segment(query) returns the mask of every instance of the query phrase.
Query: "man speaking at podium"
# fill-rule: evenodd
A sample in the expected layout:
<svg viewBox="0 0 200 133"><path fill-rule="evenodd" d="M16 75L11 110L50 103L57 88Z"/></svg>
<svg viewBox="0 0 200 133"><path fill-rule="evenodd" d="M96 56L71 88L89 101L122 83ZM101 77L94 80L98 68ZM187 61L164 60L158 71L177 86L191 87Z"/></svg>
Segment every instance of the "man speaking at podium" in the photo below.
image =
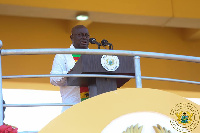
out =
<svg viewBox="0 0 200 133"><path fill-rule="evenodd" d="M78 103L85 99L87 99L89 95L88 88L89 87L71 86L67 86L67 77L51 77L50 79L50 83L53 85L58 86L60 87L60 91L63 103ZM67 74L74 66L80 55L76 54L56 54L54 59L52 67L51 74ZM76 25L78 26L73 27L71 31L71 35L70 36L72 43L70 47L72 49L88 49L89 41L90 36L88 30L85 26L81 25ZM71 107L68 106L63 106L62 112ZM80 93L85 95L81 95L81 97L80 98Z"/></svg>

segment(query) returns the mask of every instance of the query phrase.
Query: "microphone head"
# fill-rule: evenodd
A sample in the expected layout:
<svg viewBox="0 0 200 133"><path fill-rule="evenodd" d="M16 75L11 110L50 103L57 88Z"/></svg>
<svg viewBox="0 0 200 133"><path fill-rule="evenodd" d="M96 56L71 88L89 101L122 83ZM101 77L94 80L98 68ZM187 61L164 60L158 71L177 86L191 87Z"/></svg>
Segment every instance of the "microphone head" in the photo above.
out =
<svg viewBox="0 0 200 133"><path fill-rule="evenodd" d="M104 46L108 45L108 41L104 39L101 41L102 46L103 45Z"/></svg>
<svg viewBox="0 0 200 133"><path fill-rule="evenodd" d="M96 39L94 38L90 38L89 41L91 44L96 44Z"/></svg>

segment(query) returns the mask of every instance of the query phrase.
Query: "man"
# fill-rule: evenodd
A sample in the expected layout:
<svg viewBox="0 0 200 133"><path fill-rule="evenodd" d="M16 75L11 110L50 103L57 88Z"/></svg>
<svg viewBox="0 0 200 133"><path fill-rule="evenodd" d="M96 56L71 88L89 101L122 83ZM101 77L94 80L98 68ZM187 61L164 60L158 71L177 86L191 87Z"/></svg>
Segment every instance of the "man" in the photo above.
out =
<svg viewBox="0 0 200 133"><path fill-rule="evenodd" d="M67 77L51 77L50 80L51 84L55 85L60 87L60 91L63 103L77 103L81 102L80 95L80 87L78 86L67 86ZM56 54L55 58L54 59L52 67L51 74L67 74L74 66L76 61L75 60L72 54ZM71 36L70 36L72 43L70 47L70 48L75 49L87 49L89 44L89 34L88 30L85 26L81 25L76 25L78 26L73 27L71 32ZM63 106L62 112L70 107L67 106Z"/></svg>

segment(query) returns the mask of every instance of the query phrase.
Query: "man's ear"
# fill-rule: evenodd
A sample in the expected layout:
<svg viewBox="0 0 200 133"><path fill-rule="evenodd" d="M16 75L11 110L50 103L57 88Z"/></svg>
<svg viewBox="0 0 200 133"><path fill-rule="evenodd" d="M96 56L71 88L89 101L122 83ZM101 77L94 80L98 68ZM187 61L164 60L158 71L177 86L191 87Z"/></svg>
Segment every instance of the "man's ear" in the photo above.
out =
<svg viewBox="0 0 200 133"><path fill-rule="evenodd" d="M73 35L70 35L70 39L72 40L73 39Z"/></svg>

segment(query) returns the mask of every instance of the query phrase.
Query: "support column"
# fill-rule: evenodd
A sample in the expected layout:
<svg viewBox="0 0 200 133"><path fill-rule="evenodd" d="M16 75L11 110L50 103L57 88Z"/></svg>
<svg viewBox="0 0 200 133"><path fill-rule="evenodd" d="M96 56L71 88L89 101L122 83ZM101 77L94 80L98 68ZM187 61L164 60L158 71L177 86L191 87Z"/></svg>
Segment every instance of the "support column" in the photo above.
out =
<svg viewBox="0 0 200 133"><path fill-rule="evenodd" d="M142 88L141 74L140 63L140 57L138 56L134 56L135 72L135 76L136 84L136 88Z"/></svg>

